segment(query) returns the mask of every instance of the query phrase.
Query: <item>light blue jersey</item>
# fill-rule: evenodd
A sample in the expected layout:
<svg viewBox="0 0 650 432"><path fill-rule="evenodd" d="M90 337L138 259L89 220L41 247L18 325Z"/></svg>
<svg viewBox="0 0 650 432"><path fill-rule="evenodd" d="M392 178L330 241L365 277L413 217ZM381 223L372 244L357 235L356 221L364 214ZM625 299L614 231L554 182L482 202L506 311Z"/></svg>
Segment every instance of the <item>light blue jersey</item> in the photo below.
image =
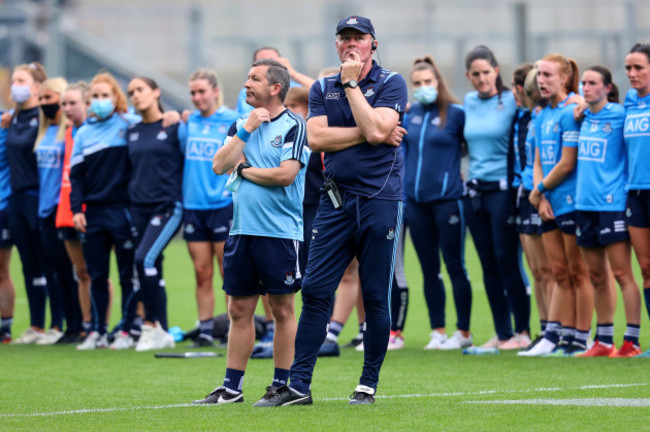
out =
<svg viewBox="0 0 650 432"><path fill-rule="evenodd" d="M536 143L536 132L539 130L538 125L538 120L540 117L536 110L531 111L531 122L527 132L525 144L525 152L526 164L521 174L521 181L524 189L531 191L534 186L533 172Z"/></svg>
<svg viewBox="0 0 650 432"><path fill-rule="evenodd" d="M553 108L549 105L543 109L540 114L538 134L539 138L536 142L539 147L544 178L561 159L563 147L577 147L578 142L580 125L574 120L573 111L575 104L565 105L566 99ZM546 197L550 202L555 216L559 216L575 210L576 172L575 168L564 181L552 190L546 191ZM573 95L572 92L567 98Z"/></svg>
<svg viewBox="0 0 650 432"><path fill-rule="evenodd" d="M576 191L576 209L587 211L622 211L626 209L627 158L623 134L625 119L625 110L620 104L608 103L602 110L595 114L587 109L581 126L578 147L577 180Z"/></svg>
<svg viewBox="0 0 650 432"><path fill-rule="evenodd" d="M508 151L510 143L511 130L516 110L516 105L513 94L509 91L505 91L488 99L482 99L478 96L478 92L474 91L467 94L464 100L465 118L464 135L468 146L469 156L469 179L475 179L483 181L506 181L508 177Z"/></svg>
<svg viewBox="0 0 650 432"><path fill-rule="evenodd" d="M179 128L179 137L185 158L183 177L183 204L185 209L194 210L202 210L219 209L229 206L232 202L231 193L224 188L229 175L215 175L212 168L213 157L218 149L222 146L230 127L239 117L237 113L222 105L213 115L204 118L198 110L190 114L187 124L182 124Z"/></svg>
<svg viewBox="0 0 650 432"><path fill-rule="evenodd" d="M252 133L243 150L247 160L253 167L264 168L272 168L279 167L282 161L294 159L300 162L302 167L292 184L288 186L262 186L243 178L234 195L234 211L233 224L229 235L249 235L288 239L303 241L303 228L302 207L306 167L310 152L306 145L306 132L304 120L289 111L285 110L278 116L267 123L263 123ZM244 119L240 119L229 131L229 140L244 123Z"/></svg>
<svg viewBox="0 0 650 432"><path fill-rule="evenodd" d="M40 188L39 191L39 200L38 217L45 218L51 215L55 210L59 202L62 178L63 166L65 150L65 140L57 141L58 125L50 125L36 149L36 155Z"/></svg>
<svg viewBox="0 0 650 432"><path fill-rule="evenodd" d="M11 187L9 179L10 175L9 166L7 157L6 140L8 133L8 129L4 128L0 128L0 210L4 210L8 205L9 198L11 195Z"/></svg>
<svg viewBox="0 0 650 432"><path fill-rule="evenodd" d="M642 98L639 97L636 89L630 89L627 94L624 105L626 112L624 135L629 164L628 169L628 190L646 190L650 188L650 94Z"/></svg>

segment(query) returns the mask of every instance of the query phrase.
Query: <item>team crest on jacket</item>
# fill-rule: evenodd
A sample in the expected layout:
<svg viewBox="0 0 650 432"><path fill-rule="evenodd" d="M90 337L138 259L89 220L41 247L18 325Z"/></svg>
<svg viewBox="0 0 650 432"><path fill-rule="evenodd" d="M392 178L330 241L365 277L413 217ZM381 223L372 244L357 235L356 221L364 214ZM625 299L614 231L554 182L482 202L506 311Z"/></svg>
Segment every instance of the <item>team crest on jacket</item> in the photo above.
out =
<svg viewBox="0 0 650 432"><path fill-rule="evenodd" d="M393 240L395 237L395 232L394 228L389 228L388 232L386 236L387 239L389 240Z"/></svg>
<svg viewBox="0 0 650 432"><path fill-rule="evenodd" d="M157 135L156 137L157 139L163 141L161 140L166 140L167 138L168 137L166 132L164 131L166 130L161 130Z"/></svg>
<svg viewBox="0 0 650 432"><path fill-rule="evenodd" d="M284 284L288 286L290 286L294 284L295 280L293 273L286 273L285 276Z"/></svg>
<svg viewBox="0 0 650 432"><path fill-rule="evenodd" d="M281 147L282 143L282 137L283 136L279 135L275 137L270 143L272 146L277 148Z"/></svg>
<svg viewBox="0 0 650 432"><path fill-rule="evenodd" d="M375 93L373 88L371 87L367 89L367 90L364 94L365 97L371 97Z"/></svg>
<svg viewBox="0 0 650 432"><path fill-rule="evenodd" d="M139 138L139 134L138 132L134 132L129 134L129 141L134 142L138 140Z"/></svg>
<svg viewBox="0 0 650 432"><path fill-rule="evenodd" d="M606 122L602 129L603 132L608 133L612 132L611 122Z"/></svg>

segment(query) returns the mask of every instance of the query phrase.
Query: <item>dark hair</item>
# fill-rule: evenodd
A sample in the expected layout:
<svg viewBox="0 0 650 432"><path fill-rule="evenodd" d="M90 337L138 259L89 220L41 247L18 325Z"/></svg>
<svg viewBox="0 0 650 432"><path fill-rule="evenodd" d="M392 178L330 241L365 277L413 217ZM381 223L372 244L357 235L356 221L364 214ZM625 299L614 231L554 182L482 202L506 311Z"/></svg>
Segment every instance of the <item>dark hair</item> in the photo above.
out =
<svg viewBox="0 0 650 432"><path fill-rule="evenodd" d="M499 67L498 63L493 53L487 46L483 45L478 45L469 52L466 56L465 60L466 70L469 71L472 63L476 60L484 60L488 62L493 68ZM501 98L501 93L509 89L507 86L504 86L500 73L496 77L496 86L499 99Z"/></svg>
<svg viewBox="0 0 650 432"><path fill-rule="evenodd" d="M252 67L263 66L267 66L267 70L265 75L270 85L281 84L281 89L278 95L283 103L289 88L290 80L290 76L288 70L285 66L274 60L268 59L261 59L252 63Z"/></svg>
<svg viewBox="0 0 650 432"><path fill-rule="evenodd" d="M448 106L453 103L459 103L448 88L446 83L439 71L431 55L427 55L423 57L415 59L415 60L411 69L411 76L415 71L428 70L432 71L438 82L438 97L436 103L438 108L440 119L440 128L443 128L446 121Z"/></svg>
<svg viewBox="0 0 650 432"><path fill-rule="evenodd" d="M152 79L147 77L142 76L138 76L132 79L137 79L142 81L152 90L160 89L156 82ZM157 101L158 103L158 107L161 113L165 112L162 102L162 96L160 96Z"/></svg>
<svg viewBox="0 0 650 432"><path fill-rule="evenodd" d="M650 44L645 44L637 43L630 49L629 53L640 53L645 54L649 62L650 62Z"/></svg>
<svg viewBox="0 0 650 432"><path fill-rule="evenodd" d="M550 54L541 59L544 61L554 62L558 65L560 73L566 75L568 78L565 88L567 93L579 93L579 79L580 81L579 70L576 61L570 58L567 58L559 54Z"/></svg>
<svg viewBox="0 0 650 432"><path fill-rule="evenodd" d="M257 57L256 59L258 53L265 50L270 50L275 52L278 56L279 57L281 57L281 55L278 49L274 47L267 46L263 46L256 49L253 54L253 58L252 60L253 62L257 61Z"/></svg>
<svg viewBox="0 0 650 432"><path fill-rule="evenodd" d="M592 66L584 70L587 71L593 71L597 73L601 76L604 87L611 84L611 88L607 95L608 102L619 103L619 91L617 86L612 80L611 72L607 68L603 66L598 65L596 66Z"/></svg>
<svg viewBox="0 0 650 432"><path fill-rule="evenodd" d="M525 63L518 66L513 73L513 81L516 86L524 86L525 84L526 78L529 72L533 69L533 65L530 63Z"/></svg>

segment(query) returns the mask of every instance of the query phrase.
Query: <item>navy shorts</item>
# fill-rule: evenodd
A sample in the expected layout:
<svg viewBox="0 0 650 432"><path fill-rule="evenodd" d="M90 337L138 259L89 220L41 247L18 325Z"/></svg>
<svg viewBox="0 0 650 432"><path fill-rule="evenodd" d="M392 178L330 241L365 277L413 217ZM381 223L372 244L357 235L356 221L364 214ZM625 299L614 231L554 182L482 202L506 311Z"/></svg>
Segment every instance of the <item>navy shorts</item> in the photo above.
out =
<svg viewBox="0 0 650 432"><path fill-rule="evenodd" d="M517 198L517 210L515 223L517 233L528 235L542 235L542 221L537 210L529 201L529 197L530 191L522 189Z"/></svg>
<svg viewBox="0 0 650 432"><path fill-rule="evenodd" d="M299 263L300 249L302 242L295 240L245 235L234 235L228 237L224 249L224 279L223 288L226 294L234 296L250 296L260 294L282 295L297 292L301 287L302 279Z"/></svg>
<svg viewBox="0 0 650 432"><path fill-rule="evenodd" d="M575 235L576 231L576 210L568 213L558 216L553 220L549 221L543 221L541 227L542 233L546 233L551 231L557 228L561 230L564 234L571 235Z"/></svg>
<svg viewBox="0 0 650 432"><path fill-rule="evenodd" d="M576 218L577 227L576 232L578 246L588 248L602 247L614 243L629 240L629 235L623 211L604 211L600 212L594 211L578 211Z"/></svg>
<svg viewBox="0 0 650 432"><path fill-rule="evenodd" d="M233 207L231 203L229 206L220 209L202 210L185 210L183 218L183 238L189 242L223 242L227 240L232 223L233 217Z"/></svg>
<svg viewBox="0 0 650 432"><path fill-rule="evenodd" d="M13 244L10 233L8 219L8 208L4 208L6 209L0 210L0 249L8 248L12 246Z"/></svg>
<svg viewBox="0 0 650 432"><path fill-rule="evenodd" d="M650 190L628 190L627 207L625 214L627 225L640 228L650 228Z"/></svg>
<svg viewBox="0 0 650 432"><path fill-rule="evenodd" d="M71 227L63 227L57 229L57 234L58 238L62 241L80 241L80 237L79 232L75 229Z"/></svg>

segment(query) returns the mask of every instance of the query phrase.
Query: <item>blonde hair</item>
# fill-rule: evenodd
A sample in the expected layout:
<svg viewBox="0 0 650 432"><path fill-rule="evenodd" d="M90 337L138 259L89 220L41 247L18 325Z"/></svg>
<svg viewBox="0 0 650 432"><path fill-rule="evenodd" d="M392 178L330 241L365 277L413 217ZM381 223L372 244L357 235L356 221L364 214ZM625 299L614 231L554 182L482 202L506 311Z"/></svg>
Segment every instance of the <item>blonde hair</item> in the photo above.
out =
<svg viewBox="0 0 650 432"><path fill-rule="evenodd" d="M58 94L60 98L68 86L67 82L62 76L45 80L41 86L41 90L46 89ZM35 143L34 150L36 150L44 137L49 127L53 125L53 120L44 116L43 111L39 108L39 126ZM68 120L61 108L59 106L60 114L60 118L56 138L57 142L65 140L65 133L67 126Z"/></svg>
<svg viewBox="0 0 650 432"><path fill-rule="evenodd" d="M189 81L195 81L201 79L205 79L208 83L213 89L220 89L216 97L217 108L221 107L224 102L223 97L223 93L220 88L218 84L218 77L217 72L211 69L203 68L197 70L190 75Z"/></svg>
<svg viewBox="0 0 650 432"><path fill-rule="evenodd" d="M88 88L90 91L93 86L100 83L104 83L109 85L113 93L116 97L115 110L118 113L123 114L128 111L128 104L126 96L123 91L116 79L113 76L113 75L107 72L103 72L96 75L91 82Z"/></svg>

